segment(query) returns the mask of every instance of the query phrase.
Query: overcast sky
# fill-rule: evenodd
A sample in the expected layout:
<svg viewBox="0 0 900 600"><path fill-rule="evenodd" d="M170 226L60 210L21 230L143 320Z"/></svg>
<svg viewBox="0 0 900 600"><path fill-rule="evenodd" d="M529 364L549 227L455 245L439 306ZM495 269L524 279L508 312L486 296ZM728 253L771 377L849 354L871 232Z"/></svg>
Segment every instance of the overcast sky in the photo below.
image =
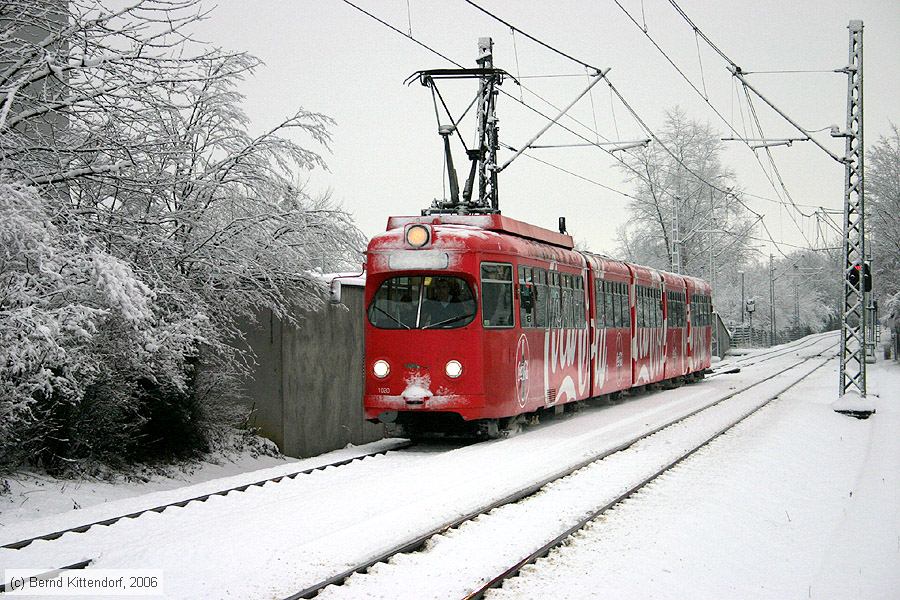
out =
<svg viewBox="0 0 900 600"><path fill-rule="evenodd" d="M313 190L330 189L368 236L383 230L388 215L415 214L442 194L442 149L430 93L423 86L402 84L413 71L453 66L340 0L220 1L207 20L198 27L198 37L227 49L249 51L267 64L241 86L253 130L262 131L302 107L334 117L332 150L326 157L331 172L310 175ZM900 125L900 3L895 0L854 1L838 0L679 0L679 4L703 32L745 71L780 70L832 70L848 64L848 20L864 20L865 139L868 146L887 133L891 121ZM677 104L692 118L709 122L728 138L728 127L683 80L613 0L524 2L484 0L481 5L524 31L592 65L612 69L608 76L649 127L660 129L666 112ZM584 68L516 34L461 0L352 0L356 4L454 60L474 68L478 37L493 37L495 65L515 75L575 74L580 77L522 79L527 87L559 107L570 103L588 84ZM592 250L614 253L616 229L624 220L625 197L522 156L500 176L500 207L504 214L553 229L559 216L567 216L570 232ZM700 40L676 11L664 0L619 0L701 90L705 86L711 102L742 134L748 118L725 62ZM846 124L847 76L830 73L759 74L749 76L759 90L808 130ZM808 141L771 149L789 192L797 203L840 210L843 202L843 167ZM602 81L570 113L608 139L629 140L647 137ZM611 156L595 148L535 150L539 157L594 181L626 192L631 190ZM745 191L771 199L779 198L748 146L730 141L723 157ZM521 146L546 122L502 95L498 104L502 143ZM775 240L800 245L807 244L781 204L749 197L749 204L763 215ZM767 137L795 137L799 133L759 101L754 101ZM452 108L460 112L475 93L474 81L446 85ZM544 144L582 141L557 128L541 139ZM844 155L843 142L823 132L816 136L837 155ZM556 113L542 100L523 90L523 101L546 113ZM796 217L807 238L816 242L816 220ZM509 79L502 88L518 97L521 90ZM466 171L461 151L456 155L457 170ZM762 253L772 249L760 241Z"/></svg>

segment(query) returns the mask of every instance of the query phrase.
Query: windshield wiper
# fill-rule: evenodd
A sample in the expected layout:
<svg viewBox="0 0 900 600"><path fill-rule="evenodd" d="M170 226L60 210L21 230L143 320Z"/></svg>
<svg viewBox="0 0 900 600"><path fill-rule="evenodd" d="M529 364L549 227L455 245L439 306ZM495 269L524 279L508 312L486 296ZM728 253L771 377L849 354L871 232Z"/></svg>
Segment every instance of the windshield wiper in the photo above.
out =
<svg viewBox="0 0 900 600"><path fill-rule="evenodd" d="M460 315L444 320L437 323L431 324L421 327L421 329L425 329L437 327L441 325L445 325L464 319L468 318L473 317L475 313L473 313Z"/></svg>
<svg viewBox="0 0 900 600"><path fill-rule="evenodd" d="M396 318L392 315L375 304L372 304L373 308L386 316L392 320L406 329L408 330L412 329L410 327Z"/></svg>

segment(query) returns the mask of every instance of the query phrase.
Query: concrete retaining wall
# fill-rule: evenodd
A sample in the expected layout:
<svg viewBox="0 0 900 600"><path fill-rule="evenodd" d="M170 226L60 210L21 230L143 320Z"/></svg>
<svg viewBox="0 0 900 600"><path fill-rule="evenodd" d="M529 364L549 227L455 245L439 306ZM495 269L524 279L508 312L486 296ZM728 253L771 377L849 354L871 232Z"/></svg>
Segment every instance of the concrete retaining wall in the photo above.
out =
<svg viewBox="0 0 900 600"><path fill-rule="evenodd" d="M384 438L384 427L364 422L362 404L364 359L363 287L344 284L342 288L342 305L327 305L317 312L300 315L302 325L298 328L281 322L267 311L259 316L258 326L245 328L247 342L256 353L258 362L254 379L246 384L249 406L255 409L250 424L260 428L260 433L275 442L285 455L295 457L312 456L345 446L349 443L360 444Z"/></svg>
<svg viewBox="0 0 900 600"><path fill-rule="evenodd" d="M732 343L731 333L722 320L720 315L714 312L713 327L713 354L722 359L731 347Z"/></svg>

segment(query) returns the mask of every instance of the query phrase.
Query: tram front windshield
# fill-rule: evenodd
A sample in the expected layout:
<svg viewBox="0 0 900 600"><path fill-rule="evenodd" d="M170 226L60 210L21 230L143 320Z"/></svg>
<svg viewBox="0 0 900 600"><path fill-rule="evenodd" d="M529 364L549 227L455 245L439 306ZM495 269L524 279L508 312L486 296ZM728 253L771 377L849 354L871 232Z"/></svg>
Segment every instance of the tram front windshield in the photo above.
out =
<svg viewBox="0 0 900 600"><path fill-rule="evenodd" d="M369 321L375 327L385 329L447 329L463 327L472 321L476 313L476 304L471 288L462 278L438 275L436 276L404 276L387 279L381 284L368 310Z"/></svg>

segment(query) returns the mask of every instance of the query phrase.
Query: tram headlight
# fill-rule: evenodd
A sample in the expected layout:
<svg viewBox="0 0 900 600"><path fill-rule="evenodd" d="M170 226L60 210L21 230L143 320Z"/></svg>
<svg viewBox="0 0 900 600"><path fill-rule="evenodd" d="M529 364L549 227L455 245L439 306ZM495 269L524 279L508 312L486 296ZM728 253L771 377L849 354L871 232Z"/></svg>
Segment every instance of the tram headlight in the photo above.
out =
<svg viewBox="0 0 900 600"><path fill-rule="evenodd" d="M430 232L427 226L421 225L411 225L406 231L406 240L409 245L413 247L418 248L425 246L430 241Z"/></svg>
<svg viewBox="0 0 900 600"><path fill-rule="evenodd" d="M460 362L456 360L451 360L446 363L445 368L445 372L448 377L453 378L458 378L462 374L463 368Z"/></svg>
<svg viewBox="0 0 900 600"><path fill-rule="evenodd" d="M388 362L384 360L378 360L373 363L372 367L372 371L375 376L382 379L386 377L390 372L390 367Z"/></svg>

